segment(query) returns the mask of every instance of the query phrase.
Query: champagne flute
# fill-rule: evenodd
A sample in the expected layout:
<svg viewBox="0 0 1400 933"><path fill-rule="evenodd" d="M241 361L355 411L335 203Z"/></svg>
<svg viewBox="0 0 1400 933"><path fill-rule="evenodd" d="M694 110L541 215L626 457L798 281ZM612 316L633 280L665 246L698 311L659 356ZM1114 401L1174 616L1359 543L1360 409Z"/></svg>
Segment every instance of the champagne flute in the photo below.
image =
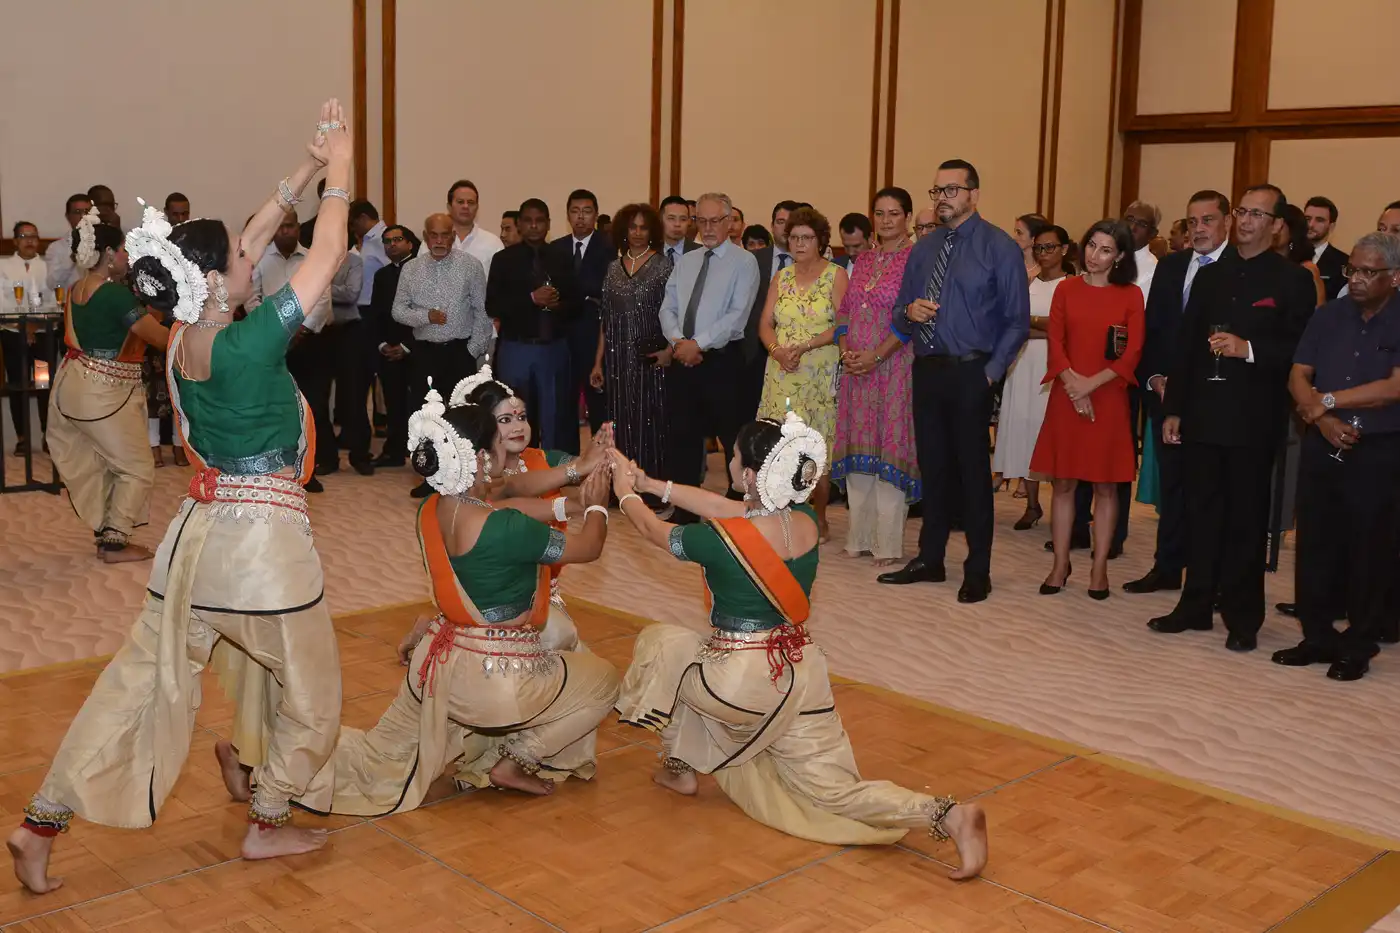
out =
<svg viewBox="0 0 1400 933"><path fill-rule="evenodd" d="M64 305L66 294L66 290L64 286L60 285L55 288L55 300L60 309L62 309Z"/></svg>
<svg viewBox="0 0 1400 933"><path fill-rule="evenodd" d="M1360 434L1362 427L1362 420L1360 416L1353 415L1347 422L1357 434L1356 441L1353 442L1359 441ZM1330 456L1335 460L1339 462L1344 462L1343 454L1342 448L1337 448Z"/></svg>
<svg viewBox="0 0 1400 933"><path fill-rule="evenodd" d="M1206 380L1215 382L1226 381L1220 374L1220 360L1222 354L1220 350L1214 350L1214 374ZM1211 335L1227 332L1227 325L1220 323L1209 325L1209 331Z"/></svg>
<svg viewBox="0 0 1400 933"><path fill-rule="evenodd" d="M22 311L24 307L24 302L25 288L23 282L16 281L13 286L13 291L17 308Z"/></svg>

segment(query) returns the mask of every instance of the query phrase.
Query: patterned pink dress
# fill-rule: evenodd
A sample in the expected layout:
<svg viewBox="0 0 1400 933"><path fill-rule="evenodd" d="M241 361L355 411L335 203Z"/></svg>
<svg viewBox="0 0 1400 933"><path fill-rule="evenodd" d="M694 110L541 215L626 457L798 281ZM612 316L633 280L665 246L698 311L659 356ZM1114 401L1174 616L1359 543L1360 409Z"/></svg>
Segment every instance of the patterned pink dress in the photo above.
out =
<svg viewBox="0 0 1400 933"><path fill-rule="evenodd" d="M912 413L912 346L904 344L866 376L854 376L843 372L839 386L836 436L831 477L838 481L850 474L871 474L903 491L908 503L921 499L921 486L915 453ZM857 257L844 298L836 316L837 338L845 333L848 349L857 351L876 348L890 333L892 311L911 249L907 247L892 254L870 249Z"/></svg>

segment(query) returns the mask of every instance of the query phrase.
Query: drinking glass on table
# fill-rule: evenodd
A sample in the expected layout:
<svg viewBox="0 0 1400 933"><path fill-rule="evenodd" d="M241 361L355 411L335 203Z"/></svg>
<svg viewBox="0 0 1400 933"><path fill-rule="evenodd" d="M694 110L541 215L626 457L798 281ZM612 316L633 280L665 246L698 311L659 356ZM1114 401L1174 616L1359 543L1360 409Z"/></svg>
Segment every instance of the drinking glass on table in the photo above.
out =
<svg viewBox="0 0 1400 933"><path fill-rule="evenodd" d="M1222 352L1219 348L1214 351L1214 372L1212 376L1208 377L1207 381L1227 381L1220 374L1220 361ZM1216 334L1227 332L1227 325L1218 323L1210 325L1209 330L1212 336Z"/></svg>
<svg viewBox="0 0 1400 933"><path fill-rule="evenodd" d="M24 297L25 293L25 288L23 282L17 281L13 284L13 291L17 309L23 310Z"/></svg>
<svg viewBox="0 0 1400 933"><path fill-rule="evenodd" d="M1359 441L1362 425L1362 417L1353 415L1347 422L1356 433L1353 443ZM1337 448L1330 456L1338 462L1344 462L1343 452L1342 448Z"/></svg>

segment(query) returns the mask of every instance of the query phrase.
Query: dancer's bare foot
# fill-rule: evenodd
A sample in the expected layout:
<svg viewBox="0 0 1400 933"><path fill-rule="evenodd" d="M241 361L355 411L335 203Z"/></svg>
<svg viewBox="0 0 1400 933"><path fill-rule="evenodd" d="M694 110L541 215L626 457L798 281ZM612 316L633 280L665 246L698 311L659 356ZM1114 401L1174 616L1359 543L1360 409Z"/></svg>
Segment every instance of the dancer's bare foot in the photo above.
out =
<svg viewBox="0 0 1400 933"><path fill-rule="evenodd" d="M862 550L857 552L853 552L848 550L842 550L841 555L849 559L856 559L871 556L871 552L868 550Z"/></svg>
<svg viewBox="0 0 1400 933"><path fill-rule="evenodd" d="M162 448L158 446L151 447L154 465L157 469L165 466L165 462L163 458Z"/></svg>
<svg viewBox="0 0 1400 933"><path fill-rule="evenodd" d="M515 789L531 795L548 796L556 790L554 782L535 775L527 774L517 762L507 757L502 757L489 773L489 778L492 785L501 788Z"/></svg>
<svg viewBox="0 0 1400 933"><path fill-rule="evenodd" d="M943 820L943 827L955 843L960 859L960 867L948 874L952 880L965 880L978 876L985 867L988 857L988 836L985 812L980 806L974 803L955 805Z"/></svg>
<svg viewBox="0 0 1400 933"><path fill-rule="evenodd" d="M890 566L894 564L895 560L891 558L875 558L872 563L875 568L882 568Z"/></svg>
<svg viewBox="0 0 1400 933"><path fill-rule="evenodd" d="M103 561L110 564L126 562L135 562L153 559L153 552L146 548L136 545L129 544L117 550L101 550L100 555Z"/></svg>
<svg viewBox="0 0 1400 933"><path fill-rule="evenodd" d="M237 749L227 739L216 742L215 751L224 782L232 800L239 802L249 802L251 797L250 775L240 762Z"/></svg>
<svg viewBox="0 0 1400 933"><path fill-rule="evenodd" d="M173 447L173 460L175 465L179 467L185 467L189 466L189 461L184 451L184 448L180 446Z"/></svg>
<svg viewBox="0 0 1400 933"><path fill-rule="evenodd" d="M694 771L688 771L681 773L673 772L663 767L654 772L653 782L662 787L685 796L694 796L698 790L698 779Z"/></svg>
<svg viewBox="0 0 1400 933"><path fill-rule="evenodd" d="M35 894L43 894L51 892L62 886L64 880L47 875L54 837L44 837L21 827L14 830L7 840L7 849L13 861L15 874L20 883L28 890Z"/></svg>
<svg viewBox="0 0 1400 933"><path fill-rule="evenodd" d="M326 830L304 829L288 825L273 829L265 829L250 823L241 848L241 855L246 860L255 860L311 853L321 849L327 841Z"/></svg>

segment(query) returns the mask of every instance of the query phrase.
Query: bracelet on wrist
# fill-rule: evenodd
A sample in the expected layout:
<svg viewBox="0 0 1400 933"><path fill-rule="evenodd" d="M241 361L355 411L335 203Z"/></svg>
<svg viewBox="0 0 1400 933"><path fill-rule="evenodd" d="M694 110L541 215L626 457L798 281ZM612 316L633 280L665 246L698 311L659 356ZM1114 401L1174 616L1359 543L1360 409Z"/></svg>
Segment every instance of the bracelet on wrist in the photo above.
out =
<svg viewBox="0 0 1400 933"><path fill-rule="evenodd" d="M623 495L619 501L619 510L626 512L624 508L626 502L631 499L636 499L640 501L643 499L637 492L633 492Z"/></svg>
<svg viewBox="0 0 1400 933"><path fill-rule="evenodd" d="M300 202L301 198L292 192L289 183L289 179L285 178L278 183L278 198L289 208L294 206Z"/></svg>
<svg viewBox="0 0 1400 933"><path fill-rule="evenodd" d="M585 520L589 514L596 512L602 515L606 526L609 519L609 514L607 509L605 506L597 505L590 505L585 510Z"/></svg>
<svg viewBox="0 0 1400 933"><path fill-rule="evenodd" d="M673 491L674 485L673 481L668 480L665 485L665 489L661 499L662 504L669 504L671 495Z"/></svg>
<svg viewBox="0 0 1400 933"><path fill-rule="evenodd" d="M553 499L553 514L557 522L565 522L567 519L567 500L565 496L560 496Z"/></svg>
<svg viewBox="0 0 1400 933"><path fill-rule="evenodd" d="M339 198L343 200L348 204L351 200L349 193L344 189L337 187L327 187L321 195L321 200L324 201L329 198Z"/></svg>

